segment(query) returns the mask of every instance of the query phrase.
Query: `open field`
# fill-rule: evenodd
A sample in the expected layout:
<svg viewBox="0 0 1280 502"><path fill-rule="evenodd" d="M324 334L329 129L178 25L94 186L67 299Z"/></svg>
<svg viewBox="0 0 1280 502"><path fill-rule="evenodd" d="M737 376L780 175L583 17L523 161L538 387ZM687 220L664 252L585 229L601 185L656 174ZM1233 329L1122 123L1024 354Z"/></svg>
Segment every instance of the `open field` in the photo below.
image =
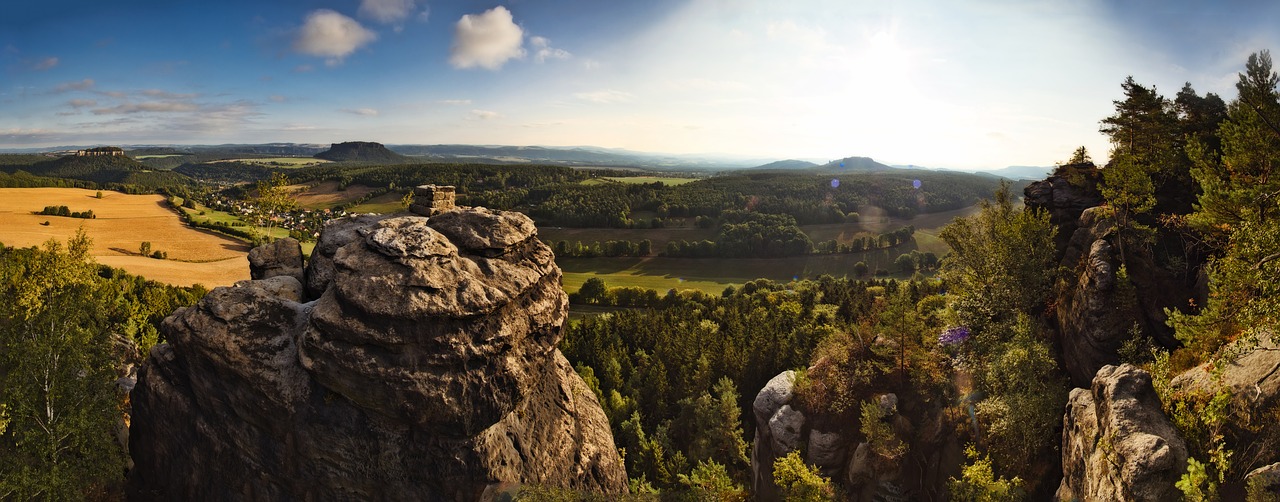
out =
<svg viewBox="0 0 1280 502"><path fill-rule="evenodd" d="M374 188L361 185L349 185L346 190L340 190L337 181L327 181L313 185L292 185L288 188L295 193L299 206L308 209L324 209L353 200L372 192Z"/></svg>
<svg viewBox="0 0 1280 502"><path fill-rule="evenodd" d="M917 215L913 218L897 218L884 216L882 210L872 207L860 209L861 221L854 223L804 225L800 227L814 243L834 239L844 244L859 236L872 235L896 230L906 226L914 226L918 234L923 231L936 236L937 231L957 217L965 217L978 213L979 207L977 204L957 210Z"/></svg>
<svg viewBox="0 0 1280 502"><path fill-rule="evenodd" d="M227 285L249 278L246 243L213 232L190 228L183 223L160 195L129 195L103 190L104 198L96 199L94 190L59 188L0 188L0 241L9 246L37 246L50 239L65 241L82 225L93 242L92 253L97 261L154 280L176 285L202 284L208 287ZM65 205L74 211L92 210L98 218L85 219L35 215L31 213L49 205ZM167 252L169 259L161 260L135 255L142 241L151 242L154 250Z"/></svg>
<svg viewBox="0 0 1280 502"><path fill-rule="evenodd" d="M401 200L405 195L395 192L390 192L385 194L374 197L362 204L349 208L348 211L358 213L382 213L380 214L392 213L404 210Z"/></svg>
<svg viewBox="0 0 1280 502"><path fill-rule="evenodd" d="M597 184L601 184L609 182L617 182L631 184L639 184L659 182L671 186L680 185L699 180L697 178L660 177L650 176L642 176L638 177L602 177L585 180L581 183L586 185Z"/></svg>
<svg viewBox="0 0 1280 502"><path fill-rule="evenodd" d="M332 161L310 157L269 157L267 158L256 158L230 159L214 161L212 162L235 162L244 164L271 167L298 168L323 164L331 162Z"/></svg>
<svg viewBox="0 0 1280 502"><path fill-rule="evenodd" d="M748 281L760 278L782 281L797 279L812 279L824 274L840 277L851 275L854 264L863 260L871 271L878 269L893 270L893 261L901 254L920 249L915 242L889 249L869 252L832 255L815 255L787 258L762 259L682 258L649 257L639 258L568 258L556 259L564 274L562 283L566 291L576 292L587 279L598 277L611 287L640 287L664 291L671 289L694 289L717 294L730 285L737 287ZM903 279L909 276L895 272L891 277Z"/></svg>
<svg viewBox="0 0 1280 502"><path fill-rule="evenodd" d="M560 240L564 240L571 244L579 240L586 245L590 245L595 242L603 243L610 240L625 240L637 242L645 239L649 239L654 250L664 250L668 241L676 240L697 241L714 239L717 233L716 229L702 229L691 225L686 227L675 227L656 229L577 228L553 227L538 227L539 239L553 243Z"/></svg>
<svg viewBox="0 0 1280 502"><path fill-rule="evenodd" d="M133 158L136 160L153 159L162 158L166 158L179 157L186 156L186 154L166 154L162 155L140 155Z"/></svg>

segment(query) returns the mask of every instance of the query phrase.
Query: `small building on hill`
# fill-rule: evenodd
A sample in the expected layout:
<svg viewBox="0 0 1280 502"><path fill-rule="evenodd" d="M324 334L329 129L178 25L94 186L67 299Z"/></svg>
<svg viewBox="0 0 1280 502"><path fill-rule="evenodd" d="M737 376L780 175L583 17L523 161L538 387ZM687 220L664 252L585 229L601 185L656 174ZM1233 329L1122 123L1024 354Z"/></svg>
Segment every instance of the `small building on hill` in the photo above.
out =
<svg viewBox="0 0 1280 502"><path fill-rule="evenodd" d="M125 151L119 147L109 146L102 147L80 150L76 151L76 156L84 157L89 156L125 156Z"/></svg>

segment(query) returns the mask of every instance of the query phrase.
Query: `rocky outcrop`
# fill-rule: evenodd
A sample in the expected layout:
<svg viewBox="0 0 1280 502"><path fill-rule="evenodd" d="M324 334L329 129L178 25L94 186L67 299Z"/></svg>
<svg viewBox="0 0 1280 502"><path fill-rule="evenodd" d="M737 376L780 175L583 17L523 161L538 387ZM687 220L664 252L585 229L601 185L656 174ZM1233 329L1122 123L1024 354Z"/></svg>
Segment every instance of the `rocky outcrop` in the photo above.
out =
<svg viewBox="0 0 1280 502"><path fill-rule="evenodd" d="M1153 501L1176 500L1180 495L1174 485L1186 468L1188 453L1184 442L1162 410L1160 402L1152 386L1150 375L1133 365L1104 366L1094 378L1090 389L1078 388L1073 390L1066 408L1062 444L1063 478L1056 495L1056 500L1111 501Z"/></svg>
<svg viewBox="0 0 1280 502"><path fill-rule="evenodd" d="M1116 274L1120 265L1120 259L1110 240L1114 227L1113 220L1102 215L1102 208L1091 208L1081 213L1079 227L1066 248L1063 263L1078 264L1060 294L1056 312L1065 367L1075 387L1088 387L1099 369L1106 365L1119 362L1116 353L1130 332L1125 320L1135 318L1136 313L1124 310L1133 305L1133 300L1126 301L1119 297Z"/></svg>
<svg viewBox="0 0 1280 502"><path fill-rule="evenodd" d="M248 254L248 259L250 266L250 275L252 279L265 279L280 276L290 276L300 282L304 280L303 273L304 262L300 244L297 240L290 238L284 238L253 248Z"/></svg>
<svg viewBox="0 0 1280 502"><path fill-rule="evenodd" d="M1097 181L1100 177L1098 169L1090 163L1061 166L1056 169L1054 174L1042 181L1030 183L1024 190L1025 203L1028 208L1046 210L1050 217L1050 222L1059 229L1056 238L1057 249L1061 252L1077 228L1077 223L1084 210L1102 204L1102 197L1097 188Z"/></svg>
<svg viewBox="0 0 1280 502"><path fill-rule="evenodd" d="M962 460L959 445L955 440L953 430L946 426L942 408L931 409L928 416L916 418L926 427L917 427L898 408L899 398L893 393L869 393L868 397L879 406L881 420L889 426L895 436L913 444L912 457L886 462L878 456L862 433L857 416L842 415L838 417L803 411L803 405L795 400L795 371L786 371L772 378L757 395L752 408L756 429L751 455L752 471L752 490L755 500L768 501L780 500L780 495L773 481L773 463L793 451L800 451L802 458L842 487L850 500L867 501L904 496L910 499L930 499L944 494L946 481Z"/></svg>
<svg viewBox="0 0 1280 502"><path fill-rule="evenodd" d="M615 493L626 492L625 473L597 399L556 348L568 305L550 249L537 240L532 223L522 215L478 209L443 213L431 218L399 215L346 218L327 224L305 273L306 286L288 277L249 281L212 291L195 306L175 312L162 326L169 343L155 347L132 393L134 416L129 449L136 465L129 477L129 493L135 499L475 500L489 487L520 483ZM313 301L299 304L304 289Z"/></svg>

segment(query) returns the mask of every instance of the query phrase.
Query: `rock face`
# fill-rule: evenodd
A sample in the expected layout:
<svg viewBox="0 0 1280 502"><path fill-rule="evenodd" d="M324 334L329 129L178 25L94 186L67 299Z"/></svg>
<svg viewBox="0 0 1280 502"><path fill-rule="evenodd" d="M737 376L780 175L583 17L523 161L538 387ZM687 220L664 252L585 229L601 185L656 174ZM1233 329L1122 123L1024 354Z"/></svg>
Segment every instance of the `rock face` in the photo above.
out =
<svg viewBox="0 0 1280 502"><path fill-rule="evenodd" d="M475 500L490 486L519 482L619 494L626 491L626 476L598 400L556 348L568 307L550 249L537 240L532 223L522 215L477 209L432 216L368 216L337 220L327 225L305 273L306 285L278 277L214 290L192 308L178 310L162 327L169 343L155 347L132 393L134 416L129 448L136 465L129 477L129 493L134 499ZM312 302L297 303L303 288Z"/></svg>
<svg viewBox="0 0 1280 502"><path fill-rule="evenodd" d="M858 418L847 416L834 417L818 414L806 415L794 399L794 371L786 371L771 379L752 402L756 431L751 454L752 470L752 490L755 500L766 501L782 500L773 481L773 462L793 451L799 451L807 463L817 466L822 473L841 485L852 501L892 500L896 497L926 500L941 497L945 492L946 481L963 459L953 431L946 428L941 407L921 421L926 427L916 427L898 410L899 398L893 393L872 393L868 396L878 404L882 418L898 437L908 439L918 446L919 455L903 459L896 469L885 469L861 433Z"/></svg>
<svg viewBox="0 0 1280 502"><path fill-rule="evenodd" d="M303 274L304 263L300 243L292 238L285 238L251 249L248 255L251 277L255 279L265 279L280 276L287 276L295 278L300 282L304 279Z"/></svg>
<svg viewBox="0 0 1280 502"><path fill-rule="evenodd" d="M1176 500L1181 497L1174 485L1186 468L1187 450L1184 442L1163 412L1149 374L1131 365L1106 366L1097 373L1090 389L1077 388L1072 391L1065 413L1062 449L1064 476L1056 495L1056 500L1111 501L1153 501Z"/></svg>
<svg viewBox="0 0 1280 502"><path fill-rule="evenodd" d="M1063 250L1077 227L1077 221L1084 210L1102 204L1102 198L1097 189L1098 170L1091 164L1074 164L1060 167L1047 179L1029 184L1024 190L1026 207L1046 210L1050 217L1050 222L1059 228L1056 244L1059 250Z"/></svg>
<svg viewBox="0 0 1280 502"><path fill-rule="evenodd" d="M1062 348L1065 366L1075 387L1088 387L1099 369L1106 365L1118 362L1117 351L1128 335L1129 328L1123 321L1135 313L1122 311L1125 303L1118 297L1116 272L1120 265L1119 257L1110 240L1113 234L1114 226L1112 219L1101 216L1101 208L1090 208L1080 215L1078 228L1066 248L1063 263L1068 264L1077 272L1068 279L1068 287L1057 303L1056 317L1062 338Z"/></svg>

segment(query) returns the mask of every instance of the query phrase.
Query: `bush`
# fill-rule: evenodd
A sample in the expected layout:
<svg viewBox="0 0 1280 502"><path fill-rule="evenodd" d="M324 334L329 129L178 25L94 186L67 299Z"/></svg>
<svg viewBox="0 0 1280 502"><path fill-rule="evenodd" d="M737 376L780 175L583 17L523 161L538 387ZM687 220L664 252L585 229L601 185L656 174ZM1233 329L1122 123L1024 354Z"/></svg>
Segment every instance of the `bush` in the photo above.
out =
<svg viewBox="0 0 1280 502"><path fill-rule="evenodd" d="M779 490L784 500L810 502L827 501L835 498L835 494L829 478L821 476L816 467L805 464L798 451L792 451L787 455L776 460L773 466L773 479Z"/></svg>

